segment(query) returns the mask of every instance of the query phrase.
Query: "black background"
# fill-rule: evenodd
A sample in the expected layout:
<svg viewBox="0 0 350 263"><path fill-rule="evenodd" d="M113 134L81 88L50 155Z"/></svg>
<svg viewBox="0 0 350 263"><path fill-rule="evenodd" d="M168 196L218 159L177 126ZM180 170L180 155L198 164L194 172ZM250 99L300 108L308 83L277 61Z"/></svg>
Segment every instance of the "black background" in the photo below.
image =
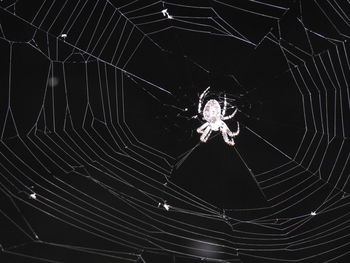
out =
<svg viewBox="0 0 350 263"><path fill-rule="evenodd" d="M299 71L306 76L304 65L311 65L318 56L336 56L335 44L345 43L347 28L335 12L326 17L317 1L266 1L267 4L283 4L286 11L248 1L237 1L235 9L215 1L173 1L157 5L135 14L155 13L154 17L132 20L127 8L120 10L126 31L134 30L127 42L119 26L116 31L101 36L112 36L103 50L99 43L94 50L88 48L88 42L97 43L97 37L90 38L85 33L79 39L80 32L89 32L98 21L94 15L84 31L84 17L88 17L96 1L87 1L87 5L65 39L59 36L66 21L54 20L61 4L41 5L43 1L18 1L13 6L11 1L2 1L0 11L0 67L0 111L2 180L1 189L1 221L0 243L6 251L1 254L6 262L40 262L38 258L63 262L119 262L115 251L141 255L145 262L196 262L223 259L229 262L274 262L298 260L305 262L322 262L336 258L334 262L341 262L349 243L345 235L324 236L325 240L336 240L333 253L322 256L323 247L307 249L292 253L288 246L272 241L274 250L258 250L255 246L260 240L254 233L262 233L258 226L245 224L238 230L251 232L252 244L245 245L231 228L237 220L250 220L264 216L269 220L290 218L292 234L306 234L319 226L326 229L327 216L335 220L347 215L348 201L340 199L347 195L349 168L346 159L349 148L347 142L349 131L346 93L349 88L342 82L340 86L344 101L333 100L332 85L325 82L323 97L329 91L328 98L319 108L315 103L313 110L328 107L328 123L338 128L322 133L317 125L326 123L323 113L311 112L307 100L308 92L300 86L301 79L294 80ZM150 242L125 234L111 234L123 241L117 244L82 231L57 218L53 210L28 198L28 189L33 186L33 191L57 204L74 211L74 206L69 201L85 206L54 185L67 189L71 186L135 218L142 216L130 204L129 200L124 203L114 202L131 196L150 205L158 215L167 216L156 204L162 199L174 206L187 208L166 189L181 189L209 204L218 214L227 213L230 217L229 224L210 220L200 215L172 214L172 219L216 230L227 235L222 242L233 241L225 250L225 255L211 254L212 248L206 247L209 252L197 252L196 245L175 236L155 235L163 241L170 241L185 248L148 249ZM240 109L234 119L226 122L233 131L240 122L241 132L235 139L235 147L226 146L220 134L213 132L207 144L199 143L199 136L195 131L203 122L196 116L199 95L210 85L210 98L219 99L225 94L232 105ZM80 150L92 158L75 159L76 165L69 166L54 154L46 155L39 149L49 148L42 143L49 137L53 140L57 139L56 133L68 140L62 131L64 126L68 134L75 134L69 123L70 118L83 141L91 140L80 128L90 131L97 144L89 148L83 142ZM310 182L300 186L299 192L310 192L313 196L300 200L291 195L281 196L287 200L282 206L273 198L298 184L304 179L288 180L280 187L263 189L265 180L274 180L279 173L273 169L289 163L296 166ZM246 37L246 42L234 37L218 35L212 19L194 20L208 25L204 28L181 22L182 16L195 17L199 15L225 21ZM337 200L336 210L313 222L306 222L304 228L295 227L303 223L292 218L307 214L320 206L329 193ZM323 142L328 151L324 161L316 167L308 166L307 161L315 146L312 137L335 136L333 141ZM162 152L169 163L147 152L132 148L140 142ZM124 157L118 143L138 152L143 158L128 152L142 163ZM161 8L167 8L176 19L144 24L148 21L162 19ZM143 180L155 188L127 176L133 169L149 177ZM119 184L107 177L106 173L114 173L135 186ZM108 120L118 125L113 141L104 125ZM74 14L75 1L70 1L61 13ZM56 77L59 83L51 89L47 81L48 74ZM31 226L38 235L39 242L34 241L22 232L31 233ZM297 154L301 147L310 146L304 160ZM341 72L341 67L326 62L326 69ZM139 1L129 8L133 10L147 5L146 1ZM108 3L119 8L129 2L113 1ZM157 197L148 199L141 195L139 190L148 192ZM101 19L100 24L108 23L110 8ZM7 162L12 162L11 177L6 177ZM146 229L155 223L147 218L143 218ZM332 39L328 41L311 33L307 29ZM348 226L345 216L340 223L332 226ZM57 155L67 157L71 153L57 150ZM231 259L235 249L242 249L242 253ZM64 245L89 248L72 250ZM104 1L100 1L96 13L102 10ZM311 89L312 97L316 102L318 94ZM146 34L168 27L168 29L155 34ZM182 8L184 4L197 6L197 8ZM115 50L121 34L121 48ZM103 70L108 73L106 79L101 79ZM109 231L95 222L91 225ZM130 256L131 260L141 262L140 258ZM290 170L286 169L282 176L289 176ZM136 29L130 21L140 24ZM319 85L317 89L321 94L323 86ZM255 174L265 174L257 180ZM128 171L120 174L119 167ZM319 161L324 157L317 155L315 159ZM118 59L110 59L115 52ZM111 97L108 105L106 93ZM305 125L316 122L315 127ZM212 7L201 10L199 6ZM11 150L20 158L15 158Z"/></svg>

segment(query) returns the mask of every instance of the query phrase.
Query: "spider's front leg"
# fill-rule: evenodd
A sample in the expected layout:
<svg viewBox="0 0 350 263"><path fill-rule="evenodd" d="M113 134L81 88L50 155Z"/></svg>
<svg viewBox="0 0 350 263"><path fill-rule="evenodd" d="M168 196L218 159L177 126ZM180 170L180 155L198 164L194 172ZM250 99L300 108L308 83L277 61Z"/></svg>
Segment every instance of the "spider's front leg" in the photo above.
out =
<svg viewBox="0 0 350 263"><path fill-rule="evenodd" d="M238 135L240 131L239 124L238 122L238 127L236 132L232 132L224 122L222 122L220 130L221 130L223 138L226 143L231 146L234 146L235 144L233 137Z"/></svg>
<svg viewBox="0 0 350 263"><path fill-rule="evenodd" d="M197 133L202 134L204 131L209 125L209 123L207 122L205 123L198 128L197 129Z"/></svg>
<svg viewBox="0 0 350 263"><path fill-rule="evenodd" d="M238 121L237 123L237 128L236 132L233 132L228 129L228 132L229 136L233 137L238 135L240 132L240 126Z"/></svg>
<svg viewBox="0 0 350 263"><path fill-rule="evenodd" d="M234 139L233 138L229 138L227 133L226 131L222 131L222 135L224 140L228 145L233 146L235 145Z"/></svg>
<svg viewBox="0 0 350 263"><path fill-rule="evenodd" d="M202 104L203 103L203 99L207 93L210 88L209 86L207 89L203 91L199 98L198 109L198 113L201 114Z"/></svg>
<svg viewBox="0 0 350 263"><path fill-rule="evenodd" d="M208 139L211 133L211 131L212 131L208 122L205 123L197 129L197 133L202 134L200 138L201 141L205 143Z"/></svg>
<svg viewBox="0 0 350 263"><path fill-rule="evenodd" d="M200 138L200 140L204 143L206 143L211 134L212 131L209 125L204 131Z"/></svg>

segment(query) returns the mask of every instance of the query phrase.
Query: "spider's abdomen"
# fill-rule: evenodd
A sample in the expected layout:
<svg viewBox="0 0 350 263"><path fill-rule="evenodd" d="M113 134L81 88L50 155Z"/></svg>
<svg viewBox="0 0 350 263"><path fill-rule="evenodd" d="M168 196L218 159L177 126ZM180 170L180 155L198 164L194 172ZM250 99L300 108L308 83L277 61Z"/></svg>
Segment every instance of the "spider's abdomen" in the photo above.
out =
<svg viewBox="0 0 350 263"><path fill-rule="evenodd" d="M203 115L204 119L210 123L214 123L220 120L221 113L221 109L220 105L217 100L211 99L206 104L203 110Z"/></svg>

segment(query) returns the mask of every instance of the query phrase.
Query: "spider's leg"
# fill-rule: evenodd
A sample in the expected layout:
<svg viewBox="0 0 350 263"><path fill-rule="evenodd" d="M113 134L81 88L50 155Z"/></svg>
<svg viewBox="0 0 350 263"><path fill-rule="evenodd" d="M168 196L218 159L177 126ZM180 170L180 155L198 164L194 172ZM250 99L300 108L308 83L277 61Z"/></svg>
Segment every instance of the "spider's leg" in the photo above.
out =
<svg viewBox="0 0 350 263"><path fill-rule="evenodd" d="M233 137L238 135L240 132L240 126L238 121L237 124L237 128L236 132L233 132L227 128L229 130L227 132L229 136Z"/></svg>
<svg viewBox="0 0 350 263"><path fill-rule="evenodd" d="M222 122L221 127L221 132L224 140L228 145L232 146L236 145L235 144L233 137L233 134L224 122ZM230 135L230 139L229 137Z"/></svg>
<svg viewBox="0 0 350 263"><path fill-rule="evenodd" d="M222 116L222 119L224 117L226 113L227 104L226 97L226 93L224 96L224 104L221 116Z"/></svg>
<svg viewBox="0 0 350 263"><path fill-rule="evenodd" d="M207 127L209 124L207 121L206 123L205 123L201 126L198 128L197 129L197 133L201 133L200 134L204 132L204 131Z"/></svg>
<svg viewBox="0 0 350 263"><path fill-rule="evenodd" d="M237 107L235 110L231 115L225 116L222 117L222 120L226 120L230 119L234 117L238 110Z"/></svg>
<svg viewBox="0 0 350 263"><path fill-rule="evenodd" d="M240 131L239 125L238 121L237 123L238 127L236 132L232 132L228 127L226 124L227 123L222 122L221 125L220 130L221 130L224 141L231 146L234 146L235 144L233 137L238 135Z"/></svg>
<svg viewBox="0 0 350 263"><path fill-rule="evenodd" d="M226 124L227 123L222 122L221 125L221 131L225 131L228 135L228 136L233 137L238 135L240 131L240 127L238 121L237 124L237 128L236 132L232 132L228 127Z"/></svg>
<svg viewBox="0 0 350 263"><path fill-rule="evenodd" d="M204 131L200 138L200 139L203 143L207 142L208 139L212 131L209 125Z"/></svg>
<svg viewBox="0 0 350 263"><path fill-rule="evenodd" d="M207 93L210 88L209 86L207 89L203 91L199 98L198 109L198 113L201 114L202 102L203 104L203 99Z"/></svg>
<svg viewBox="0 0 350 263"><path fill-rule="evenodd" d="M228 145L233 146L235 145L235 143L233 139L234 138L229 138L227 132L228 131L223 129L222 131L222 135L224 140Z"/></svg>

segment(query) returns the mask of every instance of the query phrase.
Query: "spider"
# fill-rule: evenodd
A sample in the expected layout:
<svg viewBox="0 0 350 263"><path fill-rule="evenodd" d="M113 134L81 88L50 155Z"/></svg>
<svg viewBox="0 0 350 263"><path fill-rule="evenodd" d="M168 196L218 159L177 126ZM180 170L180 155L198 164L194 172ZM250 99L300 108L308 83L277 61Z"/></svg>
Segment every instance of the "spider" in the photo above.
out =
<svg viewBox="0 0 350 263"><path fill-rule="evenodd" d="M209 87L200 95L199 100L198 109L198 113L201 114L206 122L197 129L197 133L202 134L200 139L203 143L207 142L208 138L209 138L212 131L221 131L224 140L228 145L233 146L235 145L233 138L239 134L240 130L239 124L237 121L237 132L232 132L228 127L224 121L233 118L237 112L237 107L231 115L225 116L227 104L226 99L226 94L224 97L224 103L222 111L219 103L217 100L211 99L205 104L203 111L202 110L202 106L204 98L207 94L210 87Z"/></svg>

